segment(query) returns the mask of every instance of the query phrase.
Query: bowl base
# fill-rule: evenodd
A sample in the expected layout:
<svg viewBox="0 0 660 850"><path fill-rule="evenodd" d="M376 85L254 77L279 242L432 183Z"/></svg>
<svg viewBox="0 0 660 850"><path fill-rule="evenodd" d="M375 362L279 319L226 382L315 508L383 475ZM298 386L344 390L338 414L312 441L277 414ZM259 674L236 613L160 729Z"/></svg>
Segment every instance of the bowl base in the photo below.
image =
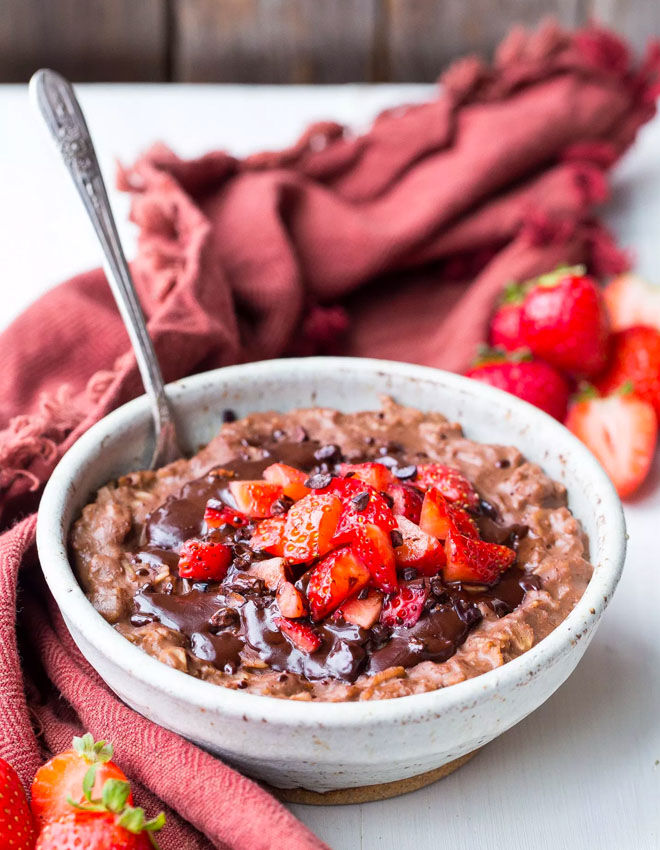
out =
<svg viewBox="0 0 660 850"><path fill-rule="evenodd" d="M322 793L300 788L286 789L265 785L276 797L285 802L312 805L334 805L357 804L383 800L412 792L429 785L447 776L462 766L477 753L477 749L430 771L408 778L386 783L334 790Z"/></svg>

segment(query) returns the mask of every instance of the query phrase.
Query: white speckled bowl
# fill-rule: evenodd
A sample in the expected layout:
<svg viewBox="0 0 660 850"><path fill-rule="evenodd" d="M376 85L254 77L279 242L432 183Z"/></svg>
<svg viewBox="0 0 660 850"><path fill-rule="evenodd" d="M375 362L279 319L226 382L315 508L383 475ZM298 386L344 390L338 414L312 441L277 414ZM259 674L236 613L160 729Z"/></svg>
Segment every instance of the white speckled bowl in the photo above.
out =
<svg viewBox="0 0 660 850"><path fill-rule="evenodd" d="M127 703L147 717L217 753L243 771L280 788L302 788L320 792L405 780L439 768L482 746L535 710L563 683L578 663L619 580L625 553L625 528L621 505L607 476L588 450L552 418L512 396L460 376L414 365L364 359L313 358L269 361L216 370L174 383L168 389L182 426L184 443L192 452L218 432L222 408L231 407L242 416L251 411L321 405L352 411L377 407L379 394L387 393L403 404L439 411L462 423L467 436L478 441L513 444L568 488L570 507L589 535L594 574L582 599L564 622L528 653L493 671L442 690L390 700L337 704L288 701L224 689L167 667L126 641L96 612L79 587L66 553L70 525L98 487L123 473L147 466L151 451L151 420L144 395L112 413L87 432L60 461L46 488L39 511L37 541L43 572L75 641L109 686Z"/></svg>

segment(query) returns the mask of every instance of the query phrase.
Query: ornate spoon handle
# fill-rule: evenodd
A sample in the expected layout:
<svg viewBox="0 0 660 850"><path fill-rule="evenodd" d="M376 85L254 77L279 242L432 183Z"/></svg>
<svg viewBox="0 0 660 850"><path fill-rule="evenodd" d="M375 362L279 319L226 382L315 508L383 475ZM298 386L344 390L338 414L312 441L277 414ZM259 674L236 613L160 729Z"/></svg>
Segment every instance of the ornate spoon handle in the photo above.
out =
<svg viewBox="0 0 660 850"><path fill-rule="evenodd" d="M30 93L47 125L82 200L103 250L106 275L131 341L145 389L151 402L155 428L155 448L151 463L153 469L181 457L172 411L165 392L162 375L126 259L123 252L93 144L85 119L71 84L60 75L49 69L41 69L34 74L30 82Z"/></svg>

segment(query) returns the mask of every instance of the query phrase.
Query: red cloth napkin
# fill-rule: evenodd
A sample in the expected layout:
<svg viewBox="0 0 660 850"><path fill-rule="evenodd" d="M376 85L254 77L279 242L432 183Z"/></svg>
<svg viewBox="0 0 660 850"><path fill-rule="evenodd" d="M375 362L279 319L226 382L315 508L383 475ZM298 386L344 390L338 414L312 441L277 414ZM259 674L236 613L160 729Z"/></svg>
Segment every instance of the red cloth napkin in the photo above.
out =
<svg viewBox="0 0 660 850"><path fill-rule="evenodd" d="M357 138L335 123L314 124L291 149L238 160L220 151L186 162L159 144L120 175L120 184L133 194L133 217L140 228L139 252L133 270L167 380L234 362L298 353L330 352L395 358L460 370L467 366L485 332L494 297L506 281L546 271L561 263L585 262L599 275L622 270L627 260L593 214L594 205L607 197L607 170L632 141L639 126L653 115L660 59L657 46L635 70L623 42L595 26L570 35L549 24L532 35L516 29L501 46L492 68L472 57L458 62L444 75L438 97L427 103L383 112L368 133ZM14 763L26 785L44 756L67 746L73 733L85 729L115 742L119 762L138 786L137 798L153 813L164 803L170 812L162 847L311 848L323 845L266 792L193 745L143 719L118 701L76 650L39 577L34 549L35 508L41 486L62 453L92 423L142 390L126 335L101 270L94 270L56 287L20 317L0 338L0 505L6 530L0 539L0 754ZM16 589L20 566L21 588L17 618Z"/></svg>

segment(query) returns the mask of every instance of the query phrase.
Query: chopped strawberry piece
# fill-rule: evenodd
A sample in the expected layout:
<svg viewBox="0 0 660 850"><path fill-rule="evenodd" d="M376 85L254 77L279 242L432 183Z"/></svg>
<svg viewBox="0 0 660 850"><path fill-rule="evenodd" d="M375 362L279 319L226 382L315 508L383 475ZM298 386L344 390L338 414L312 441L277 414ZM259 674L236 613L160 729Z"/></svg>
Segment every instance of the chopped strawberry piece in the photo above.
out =
<svg viewBox="0 0 660 850"><path fill-rule="evenodd" d="M389 487L387 491L388 495L392 498L393 502L392 512L396 515L403 516L415 523L419 524L423 498L422 494L415 487L404 484L396 484Z"/></svg>
<svg viewBox="0 0 660 850"><path fill-rule="evenodd" d="M283 494L282 486L262 481L244 481L229 481L229 488L239 510L249 517L256 518L271 516L273 505Z"/></svg>
<svg viewBox="0 0 660 850"><path fill-rule="evenodd" d="M180 552L178 565L179 577L186 578L213 581L220 581L225 577L232 558L231 547L224 544L192 538L184 542Z"/></svg>
<svg viewBox="0 0 660 850"><path fill-rule="evenodd" d="M289 561L297 563L308 561L326 554L333 546L332 541L342 509L342 504L339 498L331 493L312 493L294 504L286 515L284 554Z"/></svg>
<svg viewBox="0 0 660 850"><path fill-rule="evenodd" d="M316 621L323 619L349 597L367 585L371 578L371 574L362 561L354 552L351 547L345 547L331 553L313 567L309 574L307 593L310 606L312 619Z"/></svg>
<svg viewBox="0 0 660 850"><path fill-rule="evenodd" d="M275 463L264 469L263 476L266 481L281 486L285 496L297 501L310 493L310 489L303 483L309 478L307 474L291 466L281 463Z"/></svg>
<svg viewBox="0 0 660 850"><path fill-rule="evenodd" d="M351 539L351 530L357 525L373 524L379 526L383 531L388 532L396 528L396 522L392 510L383 496L369 485L358 479L350 478L334 478L326 491L333 492L341 499L343 509L337 526L335 542L338 545Z"/></svg>
<svg viewBox="0 0 660 850"><path fill-rule="evenodd" d="M305 616L308 612L308 607L305 599L302 593L291 582L285 581L278 586L276 594L276 599L279 610L283 617L296 619Z"/></svg>
<svg viewBox="0 0 660 850"><path fill-rule="evenodd" d="M516 557L516 552L508 547L469 538L451 531L445 542L445 550L447 561L444 571L444 577L447 582L462 582L484 584L488 585L493 584L499 579L500 575L512 565Z"/></svg>
<svg viewBox="0 0 660 850"><path fill-rule="evenodd" d="M479 497L469 481L455 468L439 464L432 463L418 466L415 485L424 490L434 487L438 489L446 499L465 509L475 509L479 504Z"/></svg>
<svg viewBox="0 0 660 850"><path fill-rule="evenodd" d="M437 488L431 487L425 494L419 525L422 530L436 538L444 540L452 530L469 537L478 538L479 534L476 524L467 512L455 504L450 503Z"/></svg>
<svg viewBox="0 0 660 850"><path fill-rule="evenodd" d="M358 464L343 463L339 465L338 470L342 476L348 476L361 481L371 486L377 491L386 491L396 480L390 471L385 465L375 462L367 462Z"/></svg>
<svg viewBox="0 0 660 850"><path fill-rule="evenodd" d="M589 398L575 404L570 410L565 424L592 452L601 463L622 498L630 496L642 483L650 470L656 448L658 427L655 412L651 404L633 395L614 395L603 398Z"/></svg>
<svg viewBox="0 0 660 850"><path fill-rule="evenodd" d="M296 648L305 653L311 654L320 648L322 644L322 640L314 628L308 623L287 619L283 617L278 617L273 620L274 623Z"/></svg>
<svg viewBox="0 0 660 850"><path fill-rule="evenodd" d="M413 567L423 575L431 576L436 574L445 563L444 547L435 536L427 533L415 524L403 516L397 517L398 529L403 539L402 544L394 549L396 562L399 567Z"/></svg>
<svg viewBox="0 0 660 850"><path fill-rule="evenodd" d="M255 532L249 542L250 547L256 551L262 551L282 557L284 554L284 539L286 523L286 517L272 517L263 520L259 523Z"/></svg>
<svg viewBox="0 0 660 850"><path fill-rule="evenodd" d="M359 626L365 629L369 629L378 621L382 607L383 601L383 594L379 591L373 588L369 588L367 597L360 598L361 594L355 595L346 600L335 613L335 617L341 616L348 623Z"/></svg>
<svg viewBox="0 0 660 850"><path fill-rule="evenodd" d="M266 560L253 562L247 570L248 574L263 581L266 586L269 590L277 590L280 584L289 580L289 570L283 557L276 557Z"/></svg>
<svg viewBox="0 0 660 850"><path fill-rule="evenodd" d="M385 599L382 609L380 619L383 624L390 627L403 626L409 628L415 625L421 616L429 592L426 587L415 585L400 587L396 593L392 594Z"/></svg>
<svg viewBox="0 0 660 850"><path fill-rule="evenodd" d="M224 524L229 524L235 527L241 527L247 524L248 518L234 509L227 506L223 506L219 508L215 507L210 504L207 504L204 515L204 519L207 530L217 529Z"/></svg>
<svg viewBox="0 0 660 850"><path fill-rule="evenodd" d="M356 524L350 536L353 550L366 566L375 585L386 593L394 591L398 585L394 552L389 532L385 532L380 526L373 524Z"/></svg>

